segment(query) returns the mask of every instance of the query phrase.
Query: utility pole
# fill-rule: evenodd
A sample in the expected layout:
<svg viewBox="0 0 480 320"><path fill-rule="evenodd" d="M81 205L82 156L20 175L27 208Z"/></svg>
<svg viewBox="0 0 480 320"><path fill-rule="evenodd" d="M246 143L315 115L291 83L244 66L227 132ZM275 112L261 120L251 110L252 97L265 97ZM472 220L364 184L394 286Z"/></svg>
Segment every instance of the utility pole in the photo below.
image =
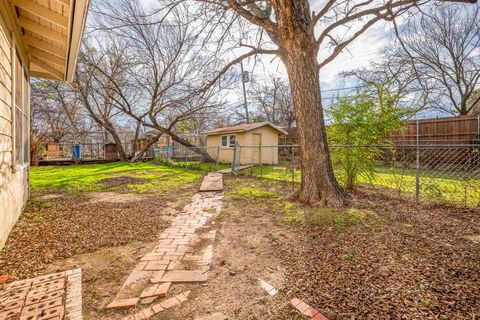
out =
<svg viewBox="0 0 480 320"><path fill-rule="evenodd" d="M243 62L244 61L241 61L241 66L242 82L244 101L244 105L246 120L247 123L250 123L250 119L249 115L247 98L245 82L249 82L248 75L248 71L246 72L244 71Z"/></svg>

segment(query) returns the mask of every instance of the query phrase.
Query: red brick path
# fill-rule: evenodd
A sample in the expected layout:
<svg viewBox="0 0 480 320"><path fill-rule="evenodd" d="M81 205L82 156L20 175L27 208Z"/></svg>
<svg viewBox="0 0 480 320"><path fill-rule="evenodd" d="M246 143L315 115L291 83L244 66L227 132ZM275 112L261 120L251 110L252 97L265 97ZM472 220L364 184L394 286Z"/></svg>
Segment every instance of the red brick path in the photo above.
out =
<svg viewBox="0 0 480 320"><path fill-rule="evenodd" d="M213 242L215 238L214 221L210 220L220 213L222 193L205 192L192 196L192 202L183 209L182 213L173 220L172 225L161 234L156 248L142 257L123 285L113 301L106 308L131 308L143 304L150 304L157 298L163 298L167 296L170 285L175 283L202 282L207 281L210 266L213 253ZM165 304L177 305L187 297L179 295L152 306L136 314L136 318L145 319L156 313L155 309L166 309Z"/></svg>

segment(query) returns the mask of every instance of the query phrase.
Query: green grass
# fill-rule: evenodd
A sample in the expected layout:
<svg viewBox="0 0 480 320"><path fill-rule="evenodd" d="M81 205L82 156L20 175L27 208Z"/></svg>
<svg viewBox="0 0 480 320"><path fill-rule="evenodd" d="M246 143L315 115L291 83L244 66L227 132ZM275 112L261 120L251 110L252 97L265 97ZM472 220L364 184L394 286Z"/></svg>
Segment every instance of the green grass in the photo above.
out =
<svg viewBox="0 0 480 320"><path fill-rule="evenodd" d="M60 166L31 167L30 182L32 190L37 191L41 191L60 192L65 191L69 192L100 191L106 188L98 182L103 179L120 176L127 176L145 179L146 183L142 184L128 185L132 192L146 192L169 189L193 182L201 177L202 171L196 170L158 165L150 163L136 163L116 162L107 164L88 164L82 165Z"/></svg>
<svg viewBox="0 0 480 320"><path fill-rule="evenodd" d="M372 217L368 212L364 212L353 208L344 209L326 208L306 208L301 206L301 205L289 202L285 202L278 205L283 206L284 215L283 219L285 223L291 224L312 226L333 227L341 229L363 223Z"/></svg>
<svg viewBox="0 0 480 320"><path fill-rule="evenodd" d="M230 194L233 198L245 200L268 199L272 199L279 198L280 195L274 192L267 190L260 189L255 187L245 186L236 189L232 192Z"/></svg>
<svg viewBox="0 0 480 320"><path fill-rule="evenodd" d="M480 196L480 180L474 179L465 180L459 175L434 173L432 172L420 171L420 191L422 196L470 206L477 206ZM407 169L376 167L373 181L363 176L358 177L359 183L371 184L377 187L383 187L393 189L411 194L415 194L415 170ZM247 170L246 174L273 180L292 182L292 170L281 164L277 166L260 166L251 168ZM295 170L294 175L294 179L295 183L299 183L301 179L301 170Z"/></svg>
<svg viewBox="0 0 480 320"><path fill-rule="evenodd" d="M159 164L168 167L176 168L180 168L184 169L202 171L207 172L221 170L231 168L231 164L227 164L205 163L188 161L184 162L163 159L156 162Z"/></svg>

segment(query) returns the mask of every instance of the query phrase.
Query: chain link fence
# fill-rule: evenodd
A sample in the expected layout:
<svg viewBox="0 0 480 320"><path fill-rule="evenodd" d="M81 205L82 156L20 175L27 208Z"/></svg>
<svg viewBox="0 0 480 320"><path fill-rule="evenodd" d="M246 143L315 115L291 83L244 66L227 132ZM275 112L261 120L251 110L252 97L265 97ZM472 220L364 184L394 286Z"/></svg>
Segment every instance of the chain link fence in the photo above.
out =
<svg viewBox="0 0 480 320"><path fill-rule="evenodd" d="M465 206L480 206L480 143L442 144L438 142L418 141L414 143L408 141L403 143L397 141L391 145L353 145L329 146L333 159L338 152L348 155L371 154L372 167L370 172L359 172L357 181L359 185L368 185L378 188L385 188L401 194L414 196L418 199L432 199ZM296 145L244 146L237 144L231 148L213 147L209 148L203 147L188 148L183 146L152 147L143 155L147 159L156 159L154 161L194 168L198 166L207 171L230 170L235 173L288 182L293 190L300 188L301 174L300 148ZM80 156L82 160L111 159L116 157L115 147L101 144L86 144L81 146ZM50 154L49 159L72 159L74 145L58 145ZM340 182L344 184L344 162L339 165L334 162L334 171ZM129 152L129 145L125 150Z"/></svg>
<svg viewBox="0 0 480 320"><path fill-rule="evenodd" d="M354 158L357 153L372 153L372 166L368 172L360 171L356 179L359 185L366 184L379 188L386 188L402 194L412 195L419 199L432 199L465 206L480 206L480 144L444 144L440 145L424 144L398 144L394 145L371 145L365 146L353 145L331 146L330 151L334 159L336 153L341 152ZM270 164L251 161L250 163L255 165L245 170L243 174L264 178L290 182L293 189L299 189L301 178L300 148L294 144L290 146L267 147L257 147L263 152L270 153L272 149L278 149L278 161ZM345 184L344 176L345 166L334 165L334 170L341 183ZM241 147L242 151L253 147ZM249 162L244 159L245 164Z"/></svg>
<svg viewBox="0 0 480 320"><path fill-rule="evenodd" d="M45 143L38 155L40 163L45 162L51 163L57 161L94 161L98 160L111 161L116 161L120 159L115 143L80 143L76 144L72 143L51 143ZM162 151L161 148L155 147L149 147L144 153L141 158L147 160L153 159L156 155ZM122 145L126 154L133 154L134 152L132 143L124 143Z"/></svg>
<svg viewBox="0 0 480 320"><path fill-rule="evenodd" d="M422 199L439 200L444 202L466 206L480 206L480 144L475 143L467 144L438 144L438 140L434 144L423 141L421 144L408 142L389 145L353 145L329 146L333 159L338 152L354 157L358 154L371 154L372 163L371 170L367 172L359 171L357 179L357 185L368 185L378 188L385 188L397 193L416 197L418 200ZM301 174L300 147L296 145L244 146L237 143L233 148L222 148L218 147L206 148L202 147L190 148L183 147L166 149L155 153L156 160L162 162L168 161L181 166L194 166L205 162L209 162L207 169L212 171L219 170L230 170L234 173L287 182L291 184L292 191L300 188ZM345 184L344 175L344 164L336 165L334 160L334 171L340 182ZM201 152L207 153L211 159L204 158Z"/></svg>

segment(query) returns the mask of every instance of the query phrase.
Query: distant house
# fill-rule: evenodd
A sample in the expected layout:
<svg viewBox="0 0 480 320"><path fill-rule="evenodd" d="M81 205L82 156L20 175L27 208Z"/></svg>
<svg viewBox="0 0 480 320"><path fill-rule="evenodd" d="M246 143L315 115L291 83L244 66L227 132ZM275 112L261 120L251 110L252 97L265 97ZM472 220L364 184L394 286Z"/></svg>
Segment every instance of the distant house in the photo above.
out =
<svg viewBox="0 0 480 320"><path fill-rule="evenodd" d="M23 1L11 0L9 1L0 1L0 249L3 247L12 228L20 215L29 193L28 178L29 168L30 96L29 83L30 77L36 77L71 82L73 77L87 13L88 0L59 0L39 1L27 0Z"/></svg>
<svg viewBox="0 0 480 320"><path fill-rule="evenodd" d="M239 146L238 155L240 164L278 164L278 154L279 136L287 134L284 130L268 122L259 122L261 123L244 124L233 126L214 129L203 133L207 137L206 142L208 153L212 158L221 163L231 163L234 155L234 147L237 142Z"/></svg>

